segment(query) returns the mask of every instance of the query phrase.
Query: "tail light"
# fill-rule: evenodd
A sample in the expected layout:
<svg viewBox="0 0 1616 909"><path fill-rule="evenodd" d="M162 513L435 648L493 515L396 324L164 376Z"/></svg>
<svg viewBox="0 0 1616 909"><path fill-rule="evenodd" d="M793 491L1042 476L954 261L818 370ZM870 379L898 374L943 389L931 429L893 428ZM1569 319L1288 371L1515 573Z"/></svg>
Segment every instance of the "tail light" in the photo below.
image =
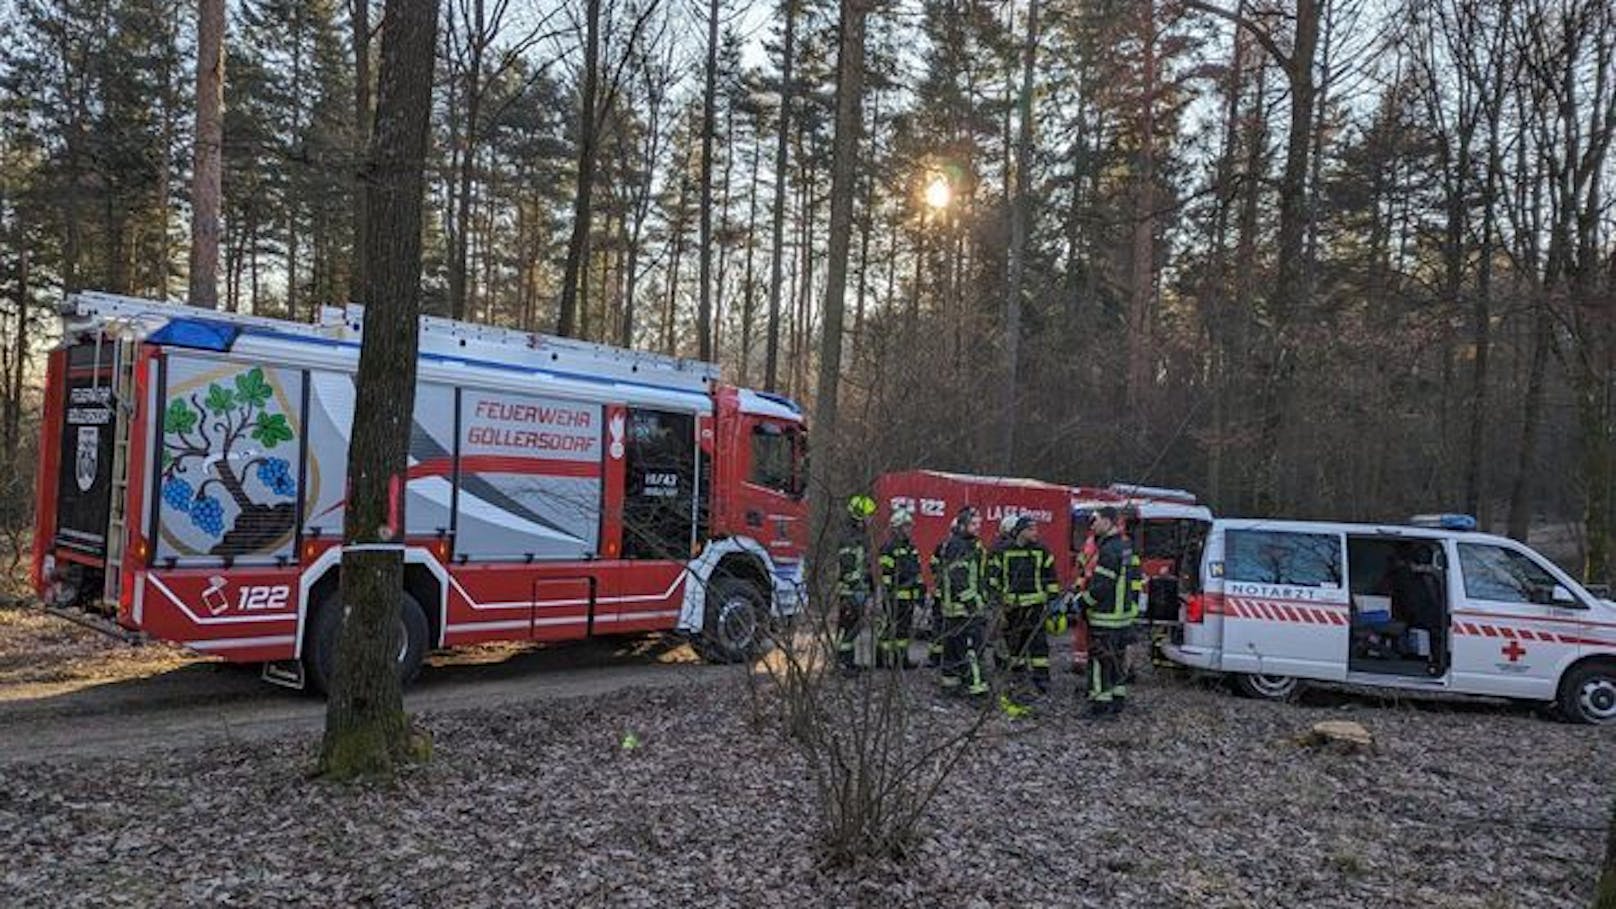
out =
<svg viewBox="0 0 1616 909"><path fill-rule="evenodd" d="M1193 594L1185 598L1185 608L1184 613L1186 622L1199 624L1204 621L1205 605L1203 594Z"/></svg>

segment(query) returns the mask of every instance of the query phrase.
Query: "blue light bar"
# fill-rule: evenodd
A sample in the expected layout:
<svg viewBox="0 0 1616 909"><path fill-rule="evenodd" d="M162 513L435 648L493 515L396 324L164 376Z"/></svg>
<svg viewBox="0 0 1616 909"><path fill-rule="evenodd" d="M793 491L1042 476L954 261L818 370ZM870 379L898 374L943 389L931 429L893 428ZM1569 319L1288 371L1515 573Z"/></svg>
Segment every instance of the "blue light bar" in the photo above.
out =
<svg viewBox="0 0 1616 909"><path fill-rule="evenodd" d="M1475 531L1479 524L1474 516L1456 513L1415 514L1410 520L1410 524L1414 526L1464 532Z"/></svg>
<svg viewBox="0 0 1616 909"><path fill-rule="evenodd" d="M239 326L201 318L171 318L168 322L147 337L148 343L185 348L223 352L229 351L240 331Z"/></svg>

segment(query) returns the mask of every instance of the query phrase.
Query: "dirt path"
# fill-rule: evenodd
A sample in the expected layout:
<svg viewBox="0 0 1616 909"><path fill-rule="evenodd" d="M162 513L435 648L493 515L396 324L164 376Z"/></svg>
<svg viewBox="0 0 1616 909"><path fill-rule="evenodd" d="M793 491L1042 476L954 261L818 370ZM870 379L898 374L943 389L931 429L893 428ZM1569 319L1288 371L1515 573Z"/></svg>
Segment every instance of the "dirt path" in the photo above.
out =
<svg viewBox="0 0 1616 909"><path fill-rule="evenodd" d="M126 755L144 750L188 748L215 743L256 741L294 731L318 732L325 716L322 700L269 685L260 680L256 669L196 659L174 650L128 647L47 617L12 614L0 616L0 763L65 757ZM687 646L667 646L651 640L593 642L546 648L507 646L478 648L432 658L405 698L411 712L449 713L475 708L598 695L624 689L700 685L731 676L737 669L703 665Z"/></svg>

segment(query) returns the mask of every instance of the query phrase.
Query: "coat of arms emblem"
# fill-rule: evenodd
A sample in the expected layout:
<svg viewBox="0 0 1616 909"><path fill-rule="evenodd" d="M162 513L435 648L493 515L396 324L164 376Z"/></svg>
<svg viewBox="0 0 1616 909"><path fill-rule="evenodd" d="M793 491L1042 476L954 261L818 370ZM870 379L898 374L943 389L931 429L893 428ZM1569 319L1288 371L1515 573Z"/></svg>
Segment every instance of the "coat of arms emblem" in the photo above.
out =
<svg viewBox="0 0 1616 909"><path fill-rule="evenodd" d="M94 484L98 473L99 428L94 426L78 427L75 463L75 477L78 488L81 492L88 492Z"/></svg>

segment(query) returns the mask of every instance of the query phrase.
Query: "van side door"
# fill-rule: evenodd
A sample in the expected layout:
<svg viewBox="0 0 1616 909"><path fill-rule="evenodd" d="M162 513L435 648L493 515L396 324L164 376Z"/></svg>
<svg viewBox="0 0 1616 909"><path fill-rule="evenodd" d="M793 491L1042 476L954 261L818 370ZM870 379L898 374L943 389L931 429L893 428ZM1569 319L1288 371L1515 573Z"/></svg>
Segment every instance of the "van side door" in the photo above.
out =
<svg viewBox="0 0 1616 909"><path fill-rule="evenodd" d="M1223 670L1323 680L1345 680L1350 625L1348 589L1345 576L1344 534L1328 530L1230 529L1225 532L1221 570L1223 577ZM1220 564L1213 563L1210 570L1217 572Z"/></svg>
<svg viewBox="0 0 1616 909"><path fill-rule="evenodd" d="M1586 608L1574 600L1556 601L1556 589L1566 590L1552 571L1530 552L1499 541L1455 541L1460 579L1453 586L1457 593L1452 628L1453 688L1457 691L1544 700L1554 698L1560 672L1578 656L1579 632Z"/></svg>

